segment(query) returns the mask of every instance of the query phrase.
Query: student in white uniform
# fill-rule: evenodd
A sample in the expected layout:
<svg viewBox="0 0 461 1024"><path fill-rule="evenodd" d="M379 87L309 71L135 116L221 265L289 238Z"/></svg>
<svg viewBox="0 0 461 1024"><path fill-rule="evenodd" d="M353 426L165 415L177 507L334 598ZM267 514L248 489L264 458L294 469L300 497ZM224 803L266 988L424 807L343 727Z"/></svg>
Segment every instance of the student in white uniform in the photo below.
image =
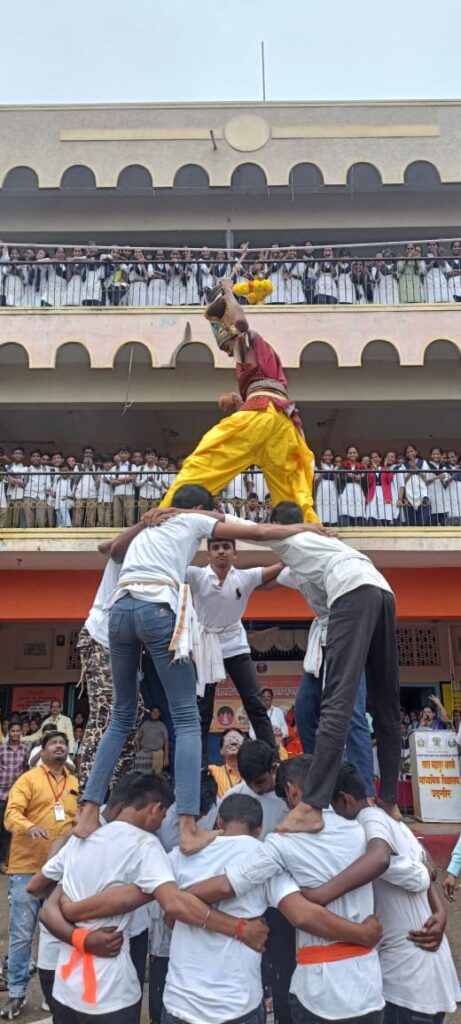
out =
<svg viewBox="0 0 461 1024"><path fill-rule="evenodd" d="M327 526L338 524L338 499L337 472L334 467L334 453L331 448L327 448L323 453L319 468L316 472L314 480L315 496L315 508L320 520Z"/></svg>
<svg viewBox="0 0 461 1024"><path fill-rule="evenodd" d="M79 781L81 793L84 790L92 768L98 745L108 726L113 711L114 697L109 647L109 612L108 605L118 581L122 565L109 557L103 573L102 579L87 618L79 634L77 646L80 655L82 680L85 679L89 708L89 712L80 753ZM133 770L135 763L135 737L145 711L143 700L139 695L136 721L122 749L112 776L111 784L113 788L124 774ZM99 546L100 553L105 554L110 549L111 541L104 541ZM134 529L125 532L124 537L127 551Z"/></svg>
<svg viewBox="0 0 461 1024"><path fill-rule="evenodd" d="M265 267L265 275L272 284L274 291L265 299L265 304L284 304L286 300L286 296L287 292L286 287L287 283L284 274L284 253L280 248L278 244L274 243L266 256L268 261ZM304 274L304 267L301 261L302 273L301 282ZM291 302L291 293L289 300Z"/></svg>
<svg viewBox="0 0 461 1024"><path fill-rule="evenodd" d="M164 491L162 481L162 475L157 465L157 456L155 451L148 447L144 452L145 463L139 469L135 484L139 489L139 518L156 505L162 498Z"/></svg>
<svg viewBox="0 0 461 1024"><path fill-rule="evenodd" d="M261 838L264 839L267 834L275 830L279 822L286 812L286 806L283 800L278 797L275 791L275 783L279 762L276 750L263 741L255 740L251 742L243 743L239 749L237 759L238 770L243 781L231 788L228 793L238 793L255 797L261 805L263 815L261 827Z"/></svg>
<svg viewBox="0 0 461 1024"><path fill-rule="evenodd" d="M61 883L64 895L73 902L76 927L65 920L59 906L59 886L42 909L41 921L62 942L53 991L60 1021L64 1024L86 1024L88 1017L103 1024L138 1024L141 987L131 958L127 927L130 915L126 913L111 914L98 920L88 919L84 901L103 892L112 883L137 885L146 898L144 902L157 899L166 913L200 929L216 930L232 938L236 933L235 921L231 917L209 909L193 895L178 891L168 858L152 832L158 828L172 797L171 782L163 775L145 775L132 783L119 817L83 841L72 835L65 846L44 865L43 875L52 881ZM87 951L89 934L96 927L101 928L115 927L123 935L119 955L111 958L95 957L91 959L93 978L83 971L83 953ZM263 925L247 923L242 941L248 942L264 932Z"/></svg>
<svg viewBox="0 0 461 1024"><path fill-rule="evenodd" d="M113 457L107 454L102 454L102 469L98 479L97 506L97 527L111 527L113 523L113 513L114 491L112 484L112 470L114 465L114 461Z"/></svg>
<svg viewBox="0 0 461 1024"><path fill-rule="evenodd" d="M322 809L329 805L343 751L362 672L365 668L370 709L373 717L382 779L381 800L393 815L400 816L397 804L397 784L400 767L400 703L398 662L396 640L395 598L387 581L368 558L337 539L310 531L284 541L268 541L272 549L304 581L315 584L325 595L330 615L326 643L326 672L319 728L316 740L313 766L308 777L303 802L286 819L286 830L318 830L322 828ZM302 509L294 503L282 502L273 509L272 522L301 522ZM226 515L226 523L233 518Z"/></svg>
<svg viewBox="0 0 461 1024"><path fill-rule="evenodd" d="M442 454L440 446L430 448L430 456L428 464L430 475L427 479L428 485L428 495L431 506L431 524L434 526L442 526L446 525L446 513L445 509L446 503L445 487L448 482L449 478L446 472L446 468L441 458Z"/></svg>
<svg viewBox="0 0 461 1024"><path fill-rule="evenodd" d="M328 246L323 249L323 257L321 261L316 262L314 269L316 278L314 304L337 304L337 268L334 259L334 251L332 247Z"/></svg>
<svg viewBox="0 0 461 1024"><path fill-rule="evenodd" d="M157 307L166 306L167 302L169 271L169 265L165 260L165 255L163 250L157 250L155 257L155 261L152 265L153 272L148 284L147 301L147 306Z"/></svg>
<svg viewBox="0 0 461 1024"><path fill-rule="evenodd" d="M17 447L12 451L12 462L7 468L7 501L8 505L7 520L7 526L10 528L17 528L21 526L23 510L23 501L25 482L26 467L24 463L25 456L24 449Z"/></svg>
<svg viewBox="0 0 461 1024"><path fill-rule="evenodd" d="M424 866L424 851L414 835L404 823L395 821L379 808L368 806L362 778L353 766L345 764L340 770L332 803L337 813L350 820L357 820L364 828L368 845L366 857L335 878L322 890L321 905L336 899L345 891L362 883L363 879L373 881L375 909L383 928L383 935L378 948L383 978L383 992L386 1003L384 1024L442 1024L446 1013L454 1013L461 998L461 992L449 945L444 933L447 919L439 894ZM415 871L405 870L408 862L413 863ZM420 885L416 873L419 867L422 875ZM400 879L398 872L399 862L402 866Z"/></svg>
<svg viewBox="0 0 461 1024"><path fill-rule="evenodd" d="M28 469L24 475L25 486L23 491L25 524L27 528L45 528L46 524L46 482L47 476L46 471L41 464L41 451L35 450L30 453L30 463Z"/></svg>
<svg viewBox="0 0 461 1024"><path fill-rule="evenodd" d="M399 292L397 266L394 260L381 251L376 253L375 262L371 269L370 277L373 291L373 300L374 304L389 304L394 305L399 304L400 299Z"/></svg>
<svg viewBox="0 0 461 1024"><path fill-rule="evenodd" d="M448 479L445 489L445 506L446 520L449 525L461 525L461 469L459 461L459 453L452 449L447 452L447 463L446 470Z"/></svg>
<svg viewBox="0 0 461 1024"><path fill-rule="evenodd" d="M298 304L305 303L306 299L303 286L305 270L304 262L298 258L296 247L291 247L287 250L286 255L281 267L281 271L285 286L284 301L287 304Z"/></svg>
<svg viewBox="0 0 461 1024"><path fill-rule="evenodd" d="M186 574L186 582L190 585L201 632L205 643L216 649L212 667L215 671L198 702L201 721L203 763L208 765L208 736L213 717L216 683L229 675L239 694L255 735L275 747L275 737L263 701L245 630L241 620L251 594L255 589L275 579L282 566L281 562L264 568L240 569L236 567L237 552L234 541L214 538L207 541L209 565L205 568L190 566Z"/></svg>
<svg viewBox="0 0 461 1024"><path fill-rule="evenodd" d="M396 462L396 453L387 453L384 462L379 451L371 451L371 463L365 475L366 489L366 521L368 525L377 526L398 525L399 521L400 511L398 495L399 491L398 481L395 480L396 475L391 468ZM393 460L389 460L389 454L393 456Z"/></svg>
<svg viewBox="0 0 461 1024"><path fill-rule="evenodd" d="M93 458L93 454L84 454L81 466L76 468L77 474L74 484L74 493L75 503L73 519L73 525L78 528L83 526L91 528L96 526L97 499L99 478L96 473Z"/></svg>
<svg viewBox="0 0 461 1024"><path fill-rule="evenodd" d="M297 965L290 984L290 1004L293 1024L320 1024L324 1021L340 1021L344 1024L381 1024L384 1004L378 952L370 947L372 943L359 940L352 945L348 941L332 942L327 938L316 936L311 928L299 924L297 938ZM194 890L205 899L223 900L232 895L243 897L255 887L287 870L300 888L310 890L331 879L365 853L366 847L364 829L356 822L343 820L329 808L325 813L324 829L318 835L272 833L245 862L224 864L225 877L221 875ZM307 782L312 758L307 754L282 763L278 771L277 790L292 809L300 803ZM369 884L333 902L328 909L356 924L367 920L373 913L373 887ZM376 942L382 931L373 918L376 929Z"/></svg>
<svg viewBox="0 0 461 1024"><path fill-rule="evenodd" d="M419 262L419 268L423 281L423 285L424 301L434 303L447 302L451 300L450 288L451 284L448 280L448 274L450 267L445 258L442 249L437 242L432 242L427 244L427 256Z"/></svg>
<svg viewBox="0 0 461 1024"><path fill-rule="evenodd" d="M135 507L135 501L134 484L136 467L132 466L129 449L124 445L118 451L119 460L108 476L112 483L113 489L113 525L118 528L134 525L136 512Z"/></svg>
<svg viewBox="0 0 461 1024"><path fill-rule="evenodd" d="M147 305L148 291L148 283L153 276L153 267L151 263L146 260L143 250L139 248L135 248L134 253L134 262L129 265L128 272L128 278L129 284L128 289L123 301L124 305L135 307L143 307Z"/></svg>
<svg viewBox="0 0 461 1024"><path fill-rule="evenodd" d="M198 485L182 485L174 495L175 507L196 510L193 515L171 513L162 509L164 521L159 529L144 529L144 524L139 524L139 533L132 541L124 560L110 617L109 634L112 671L115 694L114 714L98 748L93 768L84 795L85 804L80 815L75 834L86 837L98 826L98 812L122 747L135 722L138 689L137 674L142 643L149 651L165 692L176 733L175 770L177 804L180 817L180 844L183 850L192 852L209 842L214 836L196 827L200 801L200 769L201 759L200 722L196 699L196 678L189 656L192 640L189 629L191 612L188 591L184 584L186 571L202 540L213 536L220 540L257 537L262 541L306 531L308 526L275 527L266 524L259 526L236 520L229 524L222 522L224 517L212 512L214 498L206 489ZM120 559L120 544L116 539L109 552L116 561ZM211 515L200 515L200 509L210 510ZM150 515L158 517L155 509Z"/></svg>
<svg viewBox="0 0 461 1024"><path fill-rule="evenodd" d="M203 1024L231 1024L237 1020L242 1024L262 1024L265 1018L262 1002L261 959L259 955L231 941L177 922L172 935L169 965L164 994L165 1024L187 1024L198 1021ZM229 862L236 867L258 856L261 845L258 840L261 822L261 809L253 797L230 793L221 804L218 822L224 834L193 858L187 858L176 849L169 855L178 886L193 892L195 886L224 871ZM324 928L336 937L351 924L331 919L331 933L328 922L315 920L316 912L301 895L295 881L284 871L264 884L256 885L242 897L234 897L218 904L219 908L237 919L260 916L270 907L279 907L289 922L324 935Z"/></svg>
<svg viewBox="0 0 461 1024"><path fill-rule="evenodd" d="M82 298L81 297L82 306L98 306L102 305L102 285L105 275L105 268L103 263L101 263L99 254L96 247L91 246L86 249L83 277Z"/></svg>
<svg viewBox="0 0 461 1024"><path fill-rule="evenodd" d="M404 450L404 462L400 465L401 477L401 485L399 495L400 500L405 503L405 511L407 526L429 526L431 521L431 508L428 490L428 484L431 478L428 463L421 457L415 445L408 443Z"/></svg>

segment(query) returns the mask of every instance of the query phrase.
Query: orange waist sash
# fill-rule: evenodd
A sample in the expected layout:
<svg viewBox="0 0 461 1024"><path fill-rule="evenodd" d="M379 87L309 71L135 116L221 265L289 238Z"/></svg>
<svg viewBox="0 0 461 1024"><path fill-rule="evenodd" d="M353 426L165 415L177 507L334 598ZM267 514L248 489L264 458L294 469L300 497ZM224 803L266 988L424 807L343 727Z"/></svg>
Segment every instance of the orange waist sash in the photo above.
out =
<svg viewBox="0 0 461 1024"><path fill-rule="evenodd" d="M84 947L84 943L89 931L82 928L75 928L72 934L72 944L74 948L69 960L66 964L61 965L60 973L63 980L66 981L76 967L79 962L82 962L83 974L83 988L82 1001L94 1006L97 1002L97 982L93 954L87 952Z"/></svg>
<svg viewBox="0 0 461 1024"><path fill-rule="evenodd" d="M334 962L366 955L372 951L369 947L343 942L338 942L323 946L306 946L298 948L297 957L297 961L298 965L309 965Z"/></svg>

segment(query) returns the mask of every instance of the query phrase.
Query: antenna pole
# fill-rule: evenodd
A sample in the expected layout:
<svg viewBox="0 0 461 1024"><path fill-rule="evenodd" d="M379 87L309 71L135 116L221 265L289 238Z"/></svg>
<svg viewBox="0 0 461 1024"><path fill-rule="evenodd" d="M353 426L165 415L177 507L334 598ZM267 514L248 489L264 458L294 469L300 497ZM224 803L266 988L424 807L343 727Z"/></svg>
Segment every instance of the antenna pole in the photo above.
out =
<svg viewBox="0 0 461 1024"><path fill-rule="evenodd" d="M265 66L265 50L264 41L261 41L261 59L262 81L262 94L263 102L267 101L266 100L266 89Z"/></svg>

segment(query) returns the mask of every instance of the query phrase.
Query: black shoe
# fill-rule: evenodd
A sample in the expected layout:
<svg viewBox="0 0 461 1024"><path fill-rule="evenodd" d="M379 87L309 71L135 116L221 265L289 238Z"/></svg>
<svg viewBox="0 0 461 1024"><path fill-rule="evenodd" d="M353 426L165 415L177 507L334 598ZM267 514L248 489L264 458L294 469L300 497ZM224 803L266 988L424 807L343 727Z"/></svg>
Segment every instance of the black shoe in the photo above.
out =
<svg viewBox="0 0 461 1024"><path fill-rule="evenodd" d="M5 1019L11 1021L19 1016L26 1004L26 1000L25 995L21 997L10 997L0 1010L0 1016Z"/></svg>

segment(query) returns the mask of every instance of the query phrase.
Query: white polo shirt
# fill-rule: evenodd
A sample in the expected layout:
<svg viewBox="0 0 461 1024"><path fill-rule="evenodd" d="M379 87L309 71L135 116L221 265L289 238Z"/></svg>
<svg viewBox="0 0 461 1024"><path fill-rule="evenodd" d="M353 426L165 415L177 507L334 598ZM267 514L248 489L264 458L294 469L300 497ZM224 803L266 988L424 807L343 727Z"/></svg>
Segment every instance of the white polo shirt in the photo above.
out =
<svg viewBox="0 0 461 1024"><path fill-rule="evenodd" d="M288 871L299 887L316 888L338 874L366 852L366 842L364 830L358 822L340 818L329 808L323 811L324 827L320 833L270 834L255 854L243 866L228 862L225 871L237 896L242 896L280 871ZM365 955L327 963L296 966L289 989L312 1014L328 1020L353 1019L378 1011L383 1008L382 981L378 954L375 948ZM374 912L372 884L368 884L346 894L328 905L328 909L342 917L358 923ZM297 947L331 945L330 941L297 930Z"/></svg>
<svg viewBox="0 0 461 1024"><path fill-rule="evenodd" d="M110 599L114 593L120 574L122 565L109 558L104 570L100 585L96 594L93 605L88 615L85 626L93 639L109 651L109 613L108 606Z"/></svg>
<svg viewBox="0 0 461 1024"><path fill-rule="evenodd" d="M420 864L424 859L423 849L405 823L395 821L378 807L367 807L359 813L358 819L365 830L367 841L376 838L384 840L392 850L390 870L374 881L375 909L383 927L383 936L378 948L383 978L383 990L386 1001L425 1014L454 1013L461 996L459 984L449 945L445 935L437 952L428 952L407 939L409 931L421 929L432 913L427 896L428 878L425 888L415 891L405 887L405 879L400 885L392 863L406 857Z"/></svg>
<svg viewBox="0 0 461 1024"><path fill-rule="evenodd" d="M356 551L338 539L307 531L279 541L269 541L269 545L285 564L307 582L315 584L319 589L326 592L328 608L340 597L364 585L371 585L392 593L391 587L384 577L376 568L368 557ZM226 522L235 521L236 517L226 514Z"/></svg>
<svg viewBox="0 0 461 1024"><path fill-rule="evenodd" d="M217 521L213 518L198 513L179 515L168 520L158 527L146 528L133 539L126 554L119 577L119 589L114 599L118 599L127 592L141 600L169 604L172 610L176 613L178 600L178 586L184 582L188 566L200 545L201 540L212 536Z"/></svg>
<svg viewBox="0 0 461 1024"><path fill-rule="evenodd" d="M189 1024L219 1024L246 1015L257 1009L262 1002L261 955L234 939L177 921L172 934L169 965L164 994L164 1004L168 1012ZM179 888L186 889L195 883L223 874L228 863L241 864L257 856L261 843L251 836L223 836L192 857L186 857L176 848L169 857ZM216 908L233 917L246 919L261 916L269 906L277 906L286 896L298 891L298 885L284 872L266 884L256 885L242 897L238 897L215 904Z"/></svg>
<svg viewBox="0 0 461 1024"><path fill-rule="evenodd" d="M240 570L232 566L222 584L212 566L202 568L190 566L186 574L186 582L190 585L199 622L218 634L223 658L229 658L239 654L250 652L246 632L241 621L249 598L254 589L262 584L262 568Z"/></svg>
<svg viewBox="0 0 461 1024"><path fill-rule="evenodd" d="M72 836L64 847L43 866L45 876L62 884L64 893L74 901L78 901L102 891L108 887L133 883L146 893L153 893L162 884L175 881L167 856L156 838L125 822L115 821L94 832L89 838L82 840ZM140 986L130 953L128 927L131 915L126 914L85 922L78 922L78 926L91 930L113 926L124 933L123 947L116 958L94 958L97 986L97 1003L93 1006L83 1002L82 961L79 961L66 981L61 978L60 967L68 962L73 951L71 946L61 942L52 995L61 1003L81 1013L98 1015L114 1012L137 1003L141 996Z"/></svg>

